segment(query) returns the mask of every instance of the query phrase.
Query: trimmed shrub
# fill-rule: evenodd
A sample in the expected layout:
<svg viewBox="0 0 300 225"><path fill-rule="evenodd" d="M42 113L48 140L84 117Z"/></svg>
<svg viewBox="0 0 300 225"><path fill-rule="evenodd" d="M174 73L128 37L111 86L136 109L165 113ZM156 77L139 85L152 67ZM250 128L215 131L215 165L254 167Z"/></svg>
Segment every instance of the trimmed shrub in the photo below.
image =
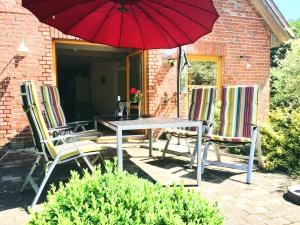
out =
<svg viewBox="0 0 300 225"><path fill-rule="evenodd" d="M265 163L264 168L269 171L276 169L287 172L291 175L300 177L300 108L297 109L292 109L286 110L278 109L270 114L270 122L260 131L263 135L262 140L262 147L264 152L265 158Z"/></svg>
<svg viewBox="0 0 300 225"><path fill-rule="evenodd" d="M87 172L81 180L77 172L73 172L70 181L65 185L61 183L58 189L52 188L48 196L47 202L43 204L41 211L32 214L30 225L57 224L80 224L84 225L95 224L123 225L139 224L152 225L156 224L163 225L197 224L218 225L223 223L223 219L216 205L211 205L196 192L192 190L184 190L183 187L167 187L165 188L158 184L153 184L148 181L129 174L125 172L119 172L112 170L112 166L108 166L108 173L102 174L100 169L96 169L92 175Z"/></svg>

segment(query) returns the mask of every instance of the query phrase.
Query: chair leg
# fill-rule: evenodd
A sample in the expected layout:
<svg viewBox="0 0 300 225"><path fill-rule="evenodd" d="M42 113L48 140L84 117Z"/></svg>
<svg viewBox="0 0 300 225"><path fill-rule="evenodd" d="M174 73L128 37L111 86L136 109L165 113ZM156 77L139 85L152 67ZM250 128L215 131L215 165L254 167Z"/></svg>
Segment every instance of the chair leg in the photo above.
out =
<svg viewBox="0 0 300 225"><path fill-rule="evenodd" d="M12 150L8 150L0 159L1 162L11 151Z"/></svg>
<svg viewBox="0 0 300 225"><path fill-rule="evenodd" d="M201 174L205 173L204 172L206 161L208 153L210 142L206 142L205 145L205 147L203 153L201 168Z"/></svg>
<svg viewBox="0 0 300 225"><path fill-rule="evenodd" d="M94 170L94 169L91 162L88 158L87 156L82 156L82 157L86 163L92 173Z"/></svg>
<svg viewBox="0 0 300 225"><path fill-rule="evenodd" d="M259 168L262 168L263 167L262 156L261 141L261 137L259 132L258 130L257 135L256 147L258 159L258 164Z"/></svg>
<svg viewBox="0 0 300 225"><path fill-rule="evenodd" d="M220 149L218 145L214 144L213 143L213 147L218 161L221 162L221 158Z"/></svg>
<svg viewBox="0 0 300 225"><path fill-rule="evenodd" d="M253 165L254 157L255 147L257 139L257 128L255 128L253 129L251 145L250 149L248 165L247 170L247 174L246 183L249 184L251 183L252 175Z"/></svg>
<svg viewBox="0 0 300 225"><path fill-rule="evenodd" d="M101 159L101 160L104 164L104 160L101 153L99 151L99 154L92 159L91 160L91 164L93 165L99 160L97 159Z"/></svg>
<svg viewBox="0 0 300 225"><path fill-rule="evenodd" d="M57 156L52 163L43 180L40 186L34 199L32 203L31 208L34 208L37 202L38 201L41 194L48 180L56 165L59 159L59 157Z"/></svg>
<svg viewBox="0 0 300 225"><path fill-rule="evenodd" d="M29 182L30 179L32 179L32 175L34 172L37 166L38 165L41 158L41 155L38 155L37 158L34 163L27 176L26 177L26 178L20 190L20 192L23 192L24 188L26 187Z"/></svg>
<svg viewBox="0 0 300 225"><path fill-rule="evenodd" d="M192 168L193 164L194 166L195 157L196 159L197 149L197 144L195 144L194 150L191 158L189 168Z"/></svg>
<svg viewBox="0 0 300 225"><path fill-rule="evenodd" d="M188 138L184 138L185 140L186 145L188 149L188 153L191 154L190 146L189 145L189 141L188 143L189 139Z"/></svg>
<svg viewBox="0 0 300 225"><path fill-rule="evenodd" d="M162 158L163 159L165 159L165 155L167 150L168 150L169 145L172 138L172 136L167 134L166 137L167 137L167 141L163 151Z"/></svg>
<svg viewBox="0 0 300 225"><path fill-rule="evenodd" d="M79 163L78 159L75 159L76 164L81 171L82 171L82 168L80 162Z"/></svg>

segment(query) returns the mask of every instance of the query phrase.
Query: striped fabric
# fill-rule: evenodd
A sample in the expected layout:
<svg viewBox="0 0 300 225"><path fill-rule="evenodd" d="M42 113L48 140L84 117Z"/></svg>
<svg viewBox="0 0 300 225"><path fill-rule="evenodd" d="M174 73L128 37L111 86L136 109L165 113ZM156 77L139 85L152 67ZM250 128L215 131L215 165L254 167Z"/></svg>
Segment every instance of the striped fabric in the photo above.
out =
<svg viewBox="0 0 300 225"><path fill-rule="evenodd" d="M20 85L21 90L21 94L22 98L23 108L27 116L31 128L35 143L39 152L43 152L43 141L45 141L44 144L53 159L55 157L56 153L53 143L51 141L47 141L50 137L44 120L40 112L39 106L37 103L37 93L35 85L33 81L27 81Z"/></svg>
<svg viewBox="0 0 300 225"><path fill-rule="evenodd" d="M222 99L221 112L220 131L219 135L225 137L238 137L251 138L251 125L256 124L257 120L258 108L258 100L259 90L258 86L224 86L222 89Z"/></svg>
<svg viewBox="0 0 300 225"><path fill-rule="evenodd" d="M81 141L73 142L68 144L55 146L51 140L44 120L42 116L41 112L37 103L37 94L35 84L31 81L27 81L20 85L23 107L23 108L27 116L31 128L35 143L39 152L43 152L43 143L45 147L45 151L49 152L50 156L54 159L56 157L60 150L64 149L64 154L61 155L60 160L62 160L79 154L77 150L78 148L83 153L91 152L95 151L104 150L101 146L92 141Z"/></svg>
<svg viewBox="0 0 300 225"><path fill-rule="evenodd" d="M215 103L216 95L216 87L202 87L200 88L193 88L191 91L190 102L188 118L190 120L211 121L213 121ZM192 131L196 130L192 127Z"/></svg>
<svg viewBox="0 0 300 225"><path fill-rule="evenodd" d="M251 138L241 137L230 137L215 135L207 135L207 140L219 142L234 142L243 143L247 143L251 142Z"/></svg>
<svg viewBox="0 0 300 225"><path fill-rule="evenodd" d="M212 121L213 117L215 100L216 94L216 88L214 87L203 87L199 88L195 88L191 90L191 97L190 102L189 113L188 118L191 120Z"/></svg>
<svg viewBox="0 0 300 225"><path fill-rule="evenodd" d="M59 94L58 90L56 86L48 85L42 85L41 88L41 92L42 100L44 107L44 112L45 112L49 128L55 128L66 125L66 121L64 113L61 106Z"/></svg>

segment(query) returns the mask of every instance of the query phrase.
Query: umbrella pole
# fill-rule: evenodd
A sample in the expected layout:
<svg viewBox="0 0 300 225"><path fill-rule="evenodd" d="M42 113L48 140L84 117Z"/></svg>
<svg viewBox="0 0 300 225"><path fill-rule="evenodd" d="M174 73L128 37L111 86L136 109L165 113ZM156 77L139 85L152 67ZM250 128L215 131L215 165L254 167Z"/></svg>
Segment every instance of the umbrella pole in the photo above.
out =
<svg viewBox="0 0 300 225"><path fill-rule="evenodd" d="M177 118L180 118L180 81L181 67L182 59L181 61L182 53L182 48L180 45L178 53L177 71ZM177 144L180 145L180 139L178 136L178 140Z"/></svg>

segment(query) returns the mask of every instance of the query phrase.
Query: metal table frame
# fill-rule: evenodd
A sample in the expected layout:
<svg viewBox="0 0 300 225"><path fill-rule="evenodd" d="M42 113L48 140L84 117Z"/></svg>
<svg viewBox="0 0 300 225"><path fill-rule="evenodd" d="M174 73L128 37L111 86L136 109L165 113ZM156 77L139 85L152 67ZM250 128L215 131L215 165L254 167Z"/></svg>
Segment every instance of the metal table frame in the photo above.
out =
<svg viewBox="0 0 300 225"><path fill-rule="evenodd" d="M149 130L149 154L150 158L152 155L153 129L181 128L186 127L195 127L197 131L197 140L196 144L197 152L197 185L200 186L201 182L201 155L202 133L202 121L194 121L178 118L173 118L153 117L137 119L127 120L118 120L114 117L110 116L101 116L96 119L99 123L115 131L116 131L117 141L117 145L118 167L121 172L123 169L123 153L122 149L123 131L134 130L140 130L145 129Z"/></svg>

